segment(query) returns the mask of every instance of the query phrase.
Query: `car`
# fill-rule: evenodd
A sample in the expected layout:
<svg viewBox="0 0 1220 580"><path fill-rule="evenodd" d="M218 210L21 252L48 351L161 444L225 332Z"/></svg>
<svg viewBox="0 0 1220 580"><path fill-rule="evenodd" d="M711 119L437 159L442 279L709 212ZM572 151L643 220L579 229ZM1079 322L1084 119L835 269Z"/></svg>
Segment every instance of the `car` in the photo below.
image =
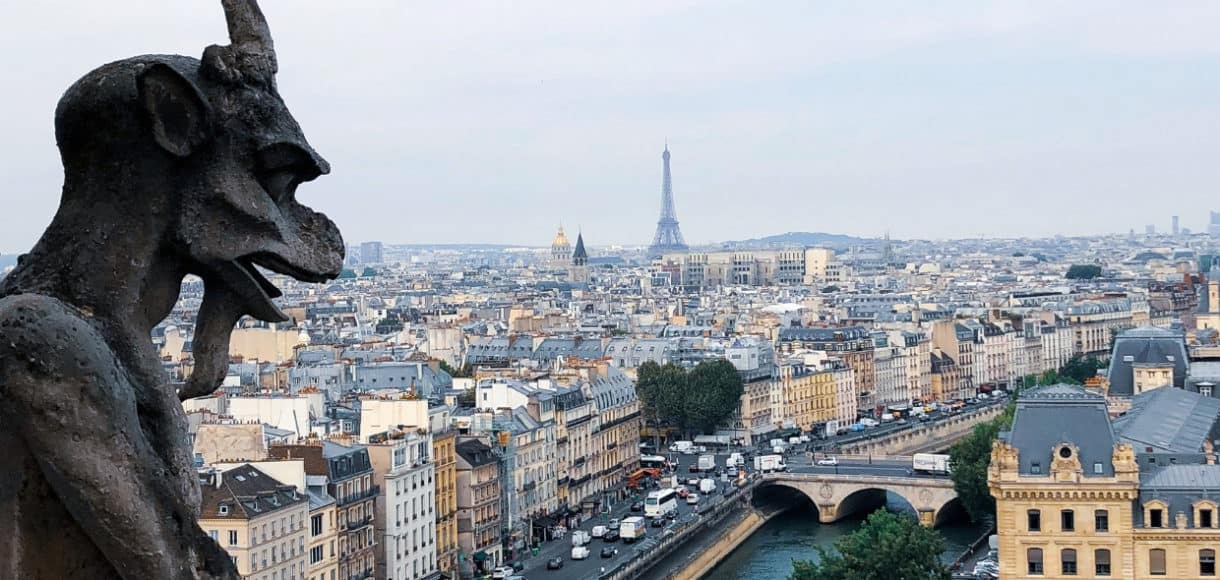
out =
<svg viewBox="0 0 1220 580"><path fill-rule="evenodd" d="M690 493L689 489L684 486L676 488L676 492L679 498L684 498Z"/></svg>
<svg viewBox="0 0 1220 580"><path fill-rule="evenodd" d="M600 555L601 558L611 558L615 556L617 552L616 548L608 546L601 548Z"/></svg>
<svg viewBox="0 0 1220 580"><path fill-rule="evenodd" d="M608 531L602 538L605 542L617 542L620 538L620 533L617 529L613 529Z"/></svg>
<svg viewBox="0 0 1220 580"><path fill-rule="evenodd" d="M616 531L620 528L621 522L619 518L614 518L609 521L607 526L609 531Z"/></svg>
<svg viewBox="0 0 1220 580"><path fill-rule="evenodd" d="M630 510L632 512L643 512L644 508L643 502L639 501L631 503Z"/></svg>
<svg viewBox="0 0 1220 580"><path fill-rule="evenodd" d="M526 577L519 575L513 575L515 576L511 576L506 580L527 580Z"/></svg>
<svg viewBox="0 0 1220 580"><path fill-rule="evenodd" d="M557 570L563 568L564 564L564 561L562 557L553 557L548 560L546 566L548 570Z"/></svg>
<svg viewBox="0 0 1220 580"><path fill-rule="evenodd" d="M678 517L678 513L676 509L675 510L671 510L667 512L666 511L665 518L670 520L674 520Z"/></svg>
<svg viewBox="0 0 1220 580"><path fill-rule="evenodd" d="M933 417L929 415L923 415L919 417L919 421L924 423L929 422L933 420Z"/></svg>
<svg viewBox="0 0 1220 580"><path fill-rule="evenodd" d="M524 563L519 560L516 560L509 563L509 565L513 570L515 572L519 572L524 571L525 567Z"/></svg>
<svg viewBox="0 0 1220 580"><path fill-rule="evenodd" d="M838 464L837 458L833 457L827 457L817 460L817 465L824 466L837 466Z"/></svg>
<svg viewBox="0 0 1220 580"><path fill-rule="evenodd" d="M660 528L665 526L665 519L660 517L651 519L650 526L656 528Z"/></svg>
<svg viewBox="0 0 1220 580"><path fill-rule="evenodd" d="M698 485L699 482L699 478L695 477L691 477L693 478L689 478L686 482L687 485Z"/></svg>
<svg viewBox="0 0 1220 580"><path fill-rule="evenodd" d="M495 580L509 580L509 576L516 574L516 570L512 569L511 565L502 565L499 568L492 570L492 578Z"/></svg>
<svg viewBox="0 0 1220 580"><path fill-rule="evenodd" d="M901 418L896 421L897 424L902 425L908 424L908 420L905 418Z"/></svg>

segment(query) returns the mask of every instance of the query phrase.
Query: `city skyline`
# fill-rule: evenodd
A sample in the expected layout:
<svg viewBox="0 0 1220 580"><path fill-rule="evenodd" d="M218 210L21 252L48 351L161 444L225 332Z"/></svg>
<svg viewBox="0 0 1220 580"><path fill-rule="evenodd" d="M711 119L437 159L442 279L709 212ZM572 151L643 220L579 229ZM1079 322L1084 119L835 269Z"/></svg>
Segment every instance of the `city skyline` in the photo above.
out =
<svg viewBox="0 0 1220 580"><path fill-rule="evenodd" d="M692 245L791 231L823 231L870 237L889 230L896 239L1101 233L1141 228L1152 214L1163 231L1172 213L1193 231L1204 231L1219 172L1210 157L1220 146L1217 68L1220 50L1209 29L1220 8L1206 3L1160 7L1096 2L1034 8L952 2L924 10L885 6L775 4L765 13L728 3L617 3L613 8L479 5L447 6L369 1L361 12L318 2L267 2L269 17L286 23L276 42L302 58L286 63L282 94L335 172L299 192L357 238L406 243L478 242L543 245L556 223L582 224L592 244L646 245L655 226L660 169L654 161L667 136L673 152L683 232ZM4 112L9 135L3 151L5 226L0 233L0 250L26 251L54 212L61 180L53 138L53 104L73 80L103 60L154 50L197 54L198 47L224 39L209 1L167 5L120 2L102 6L43 3L16 8L4 36L4 63L16 87ZM53 24L65 47L45 47L46 27Z"/></svg>

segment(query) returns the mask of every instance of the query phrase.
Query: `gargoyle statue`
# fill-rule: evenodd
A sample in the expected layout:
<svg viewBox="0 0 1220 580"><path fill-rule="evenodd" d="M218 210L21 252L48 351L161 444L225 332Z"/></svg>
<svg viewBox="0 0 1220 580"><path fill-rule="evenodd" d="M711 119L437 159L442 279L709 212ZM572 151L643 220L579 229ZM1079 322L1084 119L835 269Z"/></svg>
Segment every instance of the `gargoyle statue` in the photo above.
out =
<svg viewBox="0 0 1220 580"><path fill-rule="evenodd" d="M222 0L231 44L207 47L200 60L174 55L144 55L101 66L74 84L59 101L54 126L66 176L57 213L36 246L0 284L0 552L0 580L157 580L239 578L235 564L197 524L200 492L179 400L214 392L225 374L230 330L244 314L270 322L287 319L271 300L280 293L254 266L313 283L335 278L342 267L344 244L334 223L295 200L296 186L329 172L328 165L309 145L276 89L277 63L268 27L255 0ZM188 385L176 392L164 374L149 332L171 312L186 274L201 276L206 288L195 336L196 367Z"/></svg>

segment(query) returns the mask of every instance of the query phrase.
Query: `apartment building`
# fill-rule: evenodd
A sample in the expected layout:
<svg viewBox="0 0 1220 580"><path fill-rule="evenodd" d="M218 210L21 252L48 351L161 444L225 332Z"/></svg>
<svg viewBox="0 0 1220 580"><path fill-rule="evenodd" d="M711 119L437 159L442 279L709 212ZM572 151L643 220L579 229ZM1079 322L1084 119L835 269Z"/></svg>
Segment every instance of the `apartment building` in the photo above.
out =
<svg viewBox="0 0 1220 580"><path fill-rule="evenodd" d="M309 498L291 485L284 484L251 465L244 464L222 472L216 468L201 474L201 499L199 525L232 557L242 577L254 580L282 580L286 578L305 578L308 574L305 544L307 533L306 523L309 511Z"/></svg>
<svg viewBox="0 0 1220 580"><path fill-rule="evenodd" d="M452 578L458 573L457 490L456 454L457 432L450 425L450 407L439 407L430 411L433 454L435 465L435 496L436 550L437 566L442 574Z"/></svg>
<svg viewBox="0 0 1220 580"><path fill-rule="evenodd" d="M372 578L375 573L376 558L374 551L376 544L374 525L375 501L380 491L373 480L373 468L366 448L349 441L340 442L311 438L302 444L273 446L269 449L271 457L279 459L304 458L307 478L324 481L328 495L336 500L339 560L338 572L339 578L352 579Z"/></svg>
<svg viewBox="0 0 1220 580"><path fill-rule="evenodd" d="M378 541L375 547L376 575L381 580L416 580L439 578L440 572L437 562L435 464L432 460L432 439L427 426L398 429L372 435L366 448L373 468L374 487L377 491L374 527Z"/></svg>
<svg viewBox="0 0 1220 580"><path fill-rule="evenodd" d="M456 448L457 509L458 542L460 551L469 556L459 560L459 570L463 578L488 573L504 562L501 529L501 493L499 459L485 442L477 438L467 439L459 438Z"/></svg>

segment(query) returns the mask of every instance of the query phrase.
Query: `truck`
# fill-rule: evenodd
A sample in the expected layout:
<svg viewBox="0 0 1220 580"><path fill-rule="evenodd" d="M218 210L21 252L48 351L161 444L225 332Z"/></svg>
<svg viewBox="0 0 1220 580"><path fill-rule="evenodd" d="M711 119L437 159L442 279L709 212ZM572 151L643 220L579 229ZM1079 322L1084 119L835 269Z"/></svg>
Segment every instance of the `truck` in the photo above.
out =
<svg viewBox="0 0 1220 580"><path fill-rule="evenodd" d="M582 530L577 530L572 533L571 539L571 543L573 547L583 546L589 543L591 539L589 532Z"/></svg>
<svg viewBox="0 0 1220 580"><path fill-rule="evenodd" d="M912 459L912 469L918 472L936 474L946 474L950 473L950 455L938 454L916 453Z"/></svg>
<svg viewBox="0 0 1220 580"><path fill-rule="evenodd" d="M881 422L886 423L891 422L895 420L895 415L891 413L883 413L881 416Z"/></svg>
<svg viewBox="0 0 1220 580"><path fill-rule="evenodd" d="M776 471L786 471L787 467L782 456L783 455L762 455L754 458L754 466L755 470L764 473L768 473Z"/></svg>
<svg viewBox="0 0 1220 580"><path fill-rule="evenodd" d="M801 444L801 438L798 436L789 437L788 444L795 447Z"/></svg>
<svg viewBox="0 0 1220 580"><path fill-rule="evenodd" d="M626 518L621 522L619 531L620 537L625 543L632 543L644 537L646 533L646 524L644 518L636 516Z"/></svg>
<svg viewBox="0 0 1220 580"><path fill-rule="evenodd" d="M715 480L708 478L700 480L699 487L699 492L705 495L713 493L716 489L716 485Z"/></svg>
<svg viewBox="0 0 1220 580"><path fill-rule="evenodd" d="M841 428L840 422L837 420L830 420L826 422L824 429L824 437L832 437L837 436Z"/></svg>
<svg viewBox="0 0 1220 580"><path fill-rule="evenodd" d="M588 558L590 551L587 547L583 546L576 546L571 549L571 559L576 560L583 560Z"/></svg>
<svg viewBox="0 0 1220 580"><path fill-rule="evenodd" d="M743 455L739 452L732 452L726 462L726 467L741 467L744 463L744 459Z"/></svg>
<svg viewBox="0 0 1220 580"><path fill-rule="evenodd" d="M695 447L693 441L678 441L669 446L669 450L672 452L684 454L693 454L695 451Z"/></svg>
<svg viewBox="0 0 1220 580"><path fill-rule="evenodd" d="M868 428L875 427L880 424L875 420L870 418L861 418L858 422Z"/></svg>
<svg viewBox="0 0 1220 580"><path fill-rule="evenodd" d="M715 470L715 455L703 455L698 458L698 470L702 472Z"/></svg>
<svg viewBox="0 0 1220 580"><path fill-rule="evenodd" d="M781 438L774 438L770 440L769 445L773 448L779 446L784 446L786 442Z"/></svg>

